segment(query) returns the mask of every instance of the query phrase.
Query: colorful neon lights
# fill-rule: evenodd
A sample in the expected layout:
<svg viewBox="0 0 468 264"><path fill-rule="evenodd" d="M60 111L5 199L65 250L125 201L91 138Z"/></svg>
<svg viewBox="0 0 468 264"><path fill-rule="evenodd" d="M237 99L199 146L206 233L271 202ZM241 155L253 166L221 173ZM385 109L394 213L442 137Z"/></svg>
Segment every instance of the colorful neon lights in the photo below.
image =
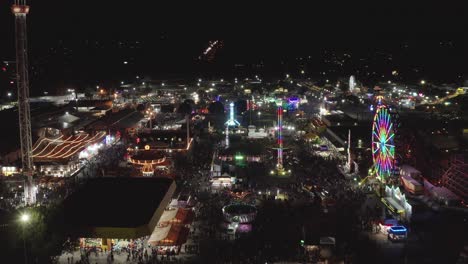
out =
<svg viewBox="0 0 468 264"><path fill-rule="evenodd" d="M394 167L395 153L394 137L393 124L389 113L385 105L379 105L375 114L373 123L372 134L372 152L374 165L377 176L383 182L391 175Z"/></svg>

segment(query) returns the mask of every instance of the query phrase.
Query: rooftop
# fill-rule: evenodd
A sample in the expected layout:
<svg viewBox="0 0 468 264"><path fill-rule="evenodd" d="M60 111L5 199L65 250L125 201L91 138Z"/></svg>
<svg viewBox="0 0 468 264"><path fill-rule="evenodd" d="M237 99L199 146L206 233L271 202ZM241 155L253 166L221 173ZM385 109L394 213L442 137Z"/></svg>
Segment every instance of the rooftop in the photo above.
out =
<svg viewBox="0 0 468 264"><path fill-rule="evenodd" d="M142 119L144 115L132 109L124 109L114 113L110 113L110 112L101 118L92 123L88 125L89 128L98 130L103 128L108 129L109 127L120 128L128 128L136 126L141 119Z"/></svg>
<svg viewBox="0 0 468 264"><path fill-rule="evenodd" d="M175 188L175 184L172 179L160 178L132 177L134 178L99 178L91 180L86 183L79 189L67 198L64 203L66 223L70 224L76 227L82 227L135 228L149 224L156 212L161 211L161 215L164 209L158 210L162 205L163 209L167 204L163 204L167 195L171 196ZM149 232L153 231L148 229Z"/></svg>

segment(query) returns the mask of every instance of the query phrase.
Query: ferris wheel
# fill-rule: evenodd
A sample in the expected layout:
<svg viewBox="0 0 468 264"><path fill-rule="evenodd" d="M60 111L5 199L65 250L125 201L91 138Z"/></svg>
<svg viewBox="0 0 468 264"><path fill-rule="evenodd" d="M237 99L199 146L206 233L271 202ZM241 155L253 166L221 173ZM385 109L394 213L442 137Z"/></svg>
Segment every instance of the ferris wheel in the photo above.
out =
<svg viewBox="0 0 468 264"><path fill-rule="evenodd" d="M383 182L391 175L394 167L395 156L394 131L393 124L390 113L385 105L379 105L374 116L372 131L372 152L374 167L375 172L378 178Z"/></svg>

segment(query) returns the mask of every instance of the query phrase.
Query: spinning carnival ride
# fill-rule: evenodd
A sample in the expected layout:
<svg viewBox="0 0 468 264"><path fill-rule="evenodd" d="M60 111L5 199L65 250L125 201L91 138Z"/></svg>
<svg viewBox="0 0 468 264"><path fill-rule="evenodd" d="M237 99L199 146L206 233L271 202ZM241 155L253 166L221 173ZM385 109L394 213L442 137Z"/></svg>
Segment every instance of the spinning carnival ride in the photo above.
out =
<svg viewBox="0 0 468 264"><path fill-rule="evenodd" d="M277 162L275 170L271 170L270 173L271 175L284 176L290 176L291 172L291 170L286 171L283 165L283 149L284 151L283 142L283 101L282 99L278 99L276 100L277 112L277 141L278 147L276 148L277 152Z"/></svg>
<svg viewBox="0 0 468 264"><path fill-rule="evenodd" d="M385 183L387 178L392 175L395 163L395 152L394 135L395 137L393 125L394 125L391 119L390 113L385 105L378 105L374 118L372 130L372 153L374 166L374 170L376 175L381 181Z"/></svg>

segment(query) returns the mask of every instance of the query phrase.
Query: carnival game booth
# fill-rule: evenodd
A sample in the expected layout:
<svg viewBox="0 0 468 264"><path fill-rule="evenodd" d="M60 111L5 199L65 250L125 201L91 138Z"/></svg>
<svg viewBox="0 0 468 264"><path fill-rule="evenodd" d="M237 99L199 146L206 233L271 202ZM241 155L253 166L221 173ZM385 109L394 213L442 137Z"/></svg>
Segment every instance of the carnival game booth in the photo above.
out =
<svg viewBox="0 0 468 264"><path fill-rule="evenodd" d="M63 134L56 137L43 137L39 138L32 148L32 154L34 163L39 166L39 171L46 176L51 176L60 177L69 176L80 168L80 159L86 159L96 154L106 143L105 138L107 133L103 132L99 132L93 135L86 133L80 133L76 135L65 136Z"/></svg>
<svg viewBox="0 0 468 264"><path fill-rule="evenodd" d="M119 245L123 247L134 244L140 239L151 235L169 203L176 188L176 184L172 179L162 178L132 177L128 178L116 177L118 178L99 178L90 180L69 196L64 202L64 222L67 227L68 235L76 239L80 239L81 247L93 247L103 250L110 250L112 245Z"/></svg>
<svg viewBox="0 0 468 264"><path fill-rule="evenodd" d="M382 202L394 216L400 220L410 221L412 214L412 206L407 200L404 193L402 193L399 187L389 186L387 185L385 188L385 197L382 197L381 200Z"/></svg>

